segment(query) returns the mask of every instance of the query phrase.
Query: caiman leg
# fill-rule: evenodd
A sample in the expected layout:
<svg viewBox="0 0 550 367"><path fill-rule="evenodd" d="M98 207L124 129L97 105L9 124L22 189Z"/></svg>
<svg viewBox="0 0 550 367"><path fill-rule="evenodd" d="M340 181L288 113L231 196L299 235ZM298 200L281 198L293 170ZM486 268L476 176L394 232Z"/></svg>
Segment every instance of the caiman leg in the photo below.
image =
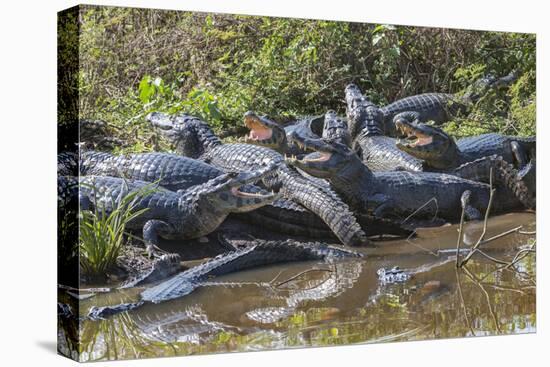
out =
<svg viewBox="0 0 550 367"><path fill-rule="evenodd" d="M532 208L536 205L534 195L529 188L513 165L504 160L501 156L493 155L492 156L484 157L460 166L453 171L452 174L467 179L475 181L489 183L492 170L495 185L507 190L513 195L527 208Z"/></svg>
<svg viewBox="0 0 550 367"><path fill-rule="evenodd" d="M409 122L419 122L420 117L420 113L413 111L404 111L406 112L401 112L395 115L393 119L394 124L396 123L395 122L401 119L402 119Z"/></svg>
<svg viewBox="0 0 550 367"><path fill-rule="evenodd" d="M461 205L467 219L470 220L480 220L481 218L481 214L479 210L474 207L470 204L471 198L471 190L467 190L462 194L461 199Z"/></svg>
<svg viewBox="0 0 550 367"><path fill-rule="evenodd" d="M157 245L159 240L159 235L162 237L168 237L175 232L172 227L167 223L163 221L159 220L150 220L145 223L143 230L143 238L145 242L146 251L149 257L153 257L160 258L165 252L160 249Z"/></svg>
<svg viewBox="0 0 550 367"><path fill-rule="evenodd" d="M517 141L513 141L509 144L511 144L511 148L515 159L517 163L517 167L520 169L525 166L528 162L528 160L525 151Z"/></svg>

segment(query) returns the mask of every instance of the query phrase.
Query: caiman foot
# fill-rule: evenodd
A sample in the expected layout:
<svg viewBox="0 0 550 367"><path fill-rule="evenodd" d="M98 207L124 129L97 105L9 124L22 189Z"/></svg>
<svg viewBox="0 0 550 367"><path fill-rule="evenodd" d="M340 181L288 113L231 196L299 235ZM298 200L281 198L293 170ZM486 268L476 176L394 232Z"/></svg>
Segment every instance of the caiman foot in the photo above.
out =
<svg viewBox="0 0 550 367"><path fill-rule="evenodd" d="M462 194L461 199L461 205L466 217L466 219L471 220L480 220L482 216L478 209L477 209L470 204L471 198L471 190L467 190Z"/></svg>
<svg viewBox="0 0 550 367"><path fill-rule="evenodd" d="M161 249L157 246L153 244L147 244L145 250L145 254L151 259L159 259L164 255L169 254L169 253Z"/></svg>

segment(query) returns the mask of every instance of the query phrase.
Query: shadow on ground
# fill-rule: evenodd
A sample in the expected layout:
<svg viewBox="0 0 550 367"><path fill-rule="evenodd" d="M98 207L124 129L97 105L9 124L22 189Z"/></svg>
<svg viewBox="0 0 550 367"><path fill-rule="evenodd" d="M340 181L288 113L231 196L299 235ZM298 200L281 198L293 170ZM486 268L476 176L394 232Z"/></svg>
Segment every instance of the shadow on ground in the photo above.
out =
<svg viewBox="0 0 550 367"><path fill-rule="evenodd" d="M57 354L57 343L54 341L37 341L36 344L43 349L55 354Z"/></svg>

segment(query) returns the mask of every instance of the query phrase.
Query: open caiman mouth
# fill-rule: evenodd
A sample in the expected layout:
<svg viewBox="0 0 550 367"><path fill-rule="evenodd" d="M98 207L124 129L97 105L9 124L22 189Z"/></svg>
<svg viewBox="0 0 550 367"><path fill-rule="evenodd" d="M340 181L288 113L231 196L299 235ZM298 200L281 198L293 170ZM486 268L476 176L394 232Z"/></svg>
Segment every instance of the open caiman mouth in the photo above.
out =
<svg viewBox="0 0 550 367"><path fill-rule="evenodd" d="M273 192L269 194L253 193L249 193L240 191L238 188L234 187L235 188L231 188L231 194L236 197L247 198L261 198L259 199L268 198L275 194Z"/></svg>
<svg viewBox="0 0 550 367"><path fill-rule="evenodd" d="M433 136L425 134L414 128L406 124L402 123L398 121L396 125L398 132L407 137L399 139L399 144L406 145L412 147L422 146L431 144L433 141Z"/></svg>
<svg viewBox="0 0 550 367"><path fill-rule="evenodd" d="M301 159L298 159L294 156L290 157L291 160L298 160L303 163L310 162L323 162L327 161L331 158L332 154L332 153L328 152L324 152L315 150L313 146L308 146L305 142L298 140L294 140L293 143L295 144L301 149L305 151L311 151L316 152L320 155L314 158L309 158L306 156ZM285 159L287 158L285 154Z"/></svg>
<svg viewBox="0 0 550 367"><path fill-rule="evenodd" d="M246 136L246 140L258 141L262 140L271 139L273 132L271 128L269 128L257 121L257 119L250 117L245 118L245 124L250 131L248 136Z"/></svg>

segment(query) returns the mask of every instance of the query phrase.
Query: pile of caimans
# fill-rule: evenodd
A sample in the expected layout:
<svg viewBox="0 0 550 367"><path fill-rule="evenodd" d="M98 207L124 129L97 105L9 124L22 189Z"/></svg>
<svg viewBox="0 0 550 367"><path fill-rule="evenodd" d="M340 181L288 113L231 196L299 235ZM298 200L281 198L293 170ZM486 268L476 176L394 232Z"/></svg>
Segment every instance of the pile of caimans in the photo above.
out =
<svg viewBox="0 0 550 367"><path fill-rule="evenodd" d="M61 210L70 201L78 201L80 209L111 213L126 195L138 192L134 210L146 209L126 226L127 231L136 231L143 239L148 260L120 259L130 274L122 286L127 287L157 282L143 291L136 303L91 309L89 317L96 318L136 307L145 302L160 302L188 294L209 277L261 265L292 261L331 259L363 255L352 247L381 245L383 239L409 236L416 228L466 220L481 220L491 201L491 214L535 208L535 137L516 137L492 133L455 140L437 126L464 112L488 90L509 84L516 76L512 74L503 78L485 77L464 95L429 93L403 98L383 107L376 106L365 97L357 86L350 84L345 88L346 118L330 110L321 116L304 117L283 125L249 111L243 121L250 132L238 143L223 143L204 120L184 114L172 115L156 112L148 115L149 124L172 146L172 153L162 152L121 155L83 149L78 156L64 152L58 156L58 197ZM217 256L185 271L180 268L181 255L165 252L162 243L174 239L180 246L211 247ZM141 269L132 269L132 264L140 264ZM82 121L81 132L87 128Z"/></svg>

